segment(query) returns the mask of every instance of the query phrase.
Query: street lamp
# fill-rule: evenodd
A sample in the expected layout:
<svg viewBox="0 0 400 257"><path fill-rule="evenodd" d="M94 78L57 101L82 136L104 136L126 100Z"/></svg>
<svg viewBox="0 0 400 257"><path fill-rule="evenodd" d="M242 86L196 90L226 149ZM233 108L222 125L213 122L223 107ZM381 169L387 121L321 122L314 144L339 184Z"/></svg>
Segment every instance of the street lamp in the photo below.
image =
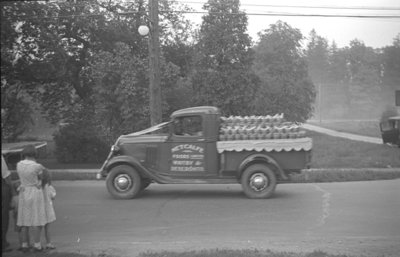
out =
<svg viewBox="0 0 400 257"><path fill-rule="evenodd" d="M141 36L144 36L148 35L149 31L149 27L145 25L141 25L140 27L139 25L138 31Z"/></svg>

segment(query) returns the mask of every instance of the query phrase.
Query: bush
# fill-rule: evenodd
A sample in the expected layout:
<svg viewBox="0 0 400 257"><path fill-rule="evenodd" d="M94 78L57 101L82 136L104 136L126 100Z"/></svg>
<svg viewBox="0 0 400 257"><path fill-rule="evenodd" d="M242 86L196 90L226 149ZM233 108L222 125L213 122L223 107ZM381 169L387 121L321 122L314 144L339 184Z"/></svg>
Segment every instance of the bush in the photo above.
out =
<svg viewBox="0 0 400 257"><path fill-rule="evenodd" d="M69 124L61 127L54 133L55 151L55 155L58 161L62 163L94 163L103 162L106 158L108 153L109 147L106 143L97 136L94 130L82 125L76 124Z"/></svg>

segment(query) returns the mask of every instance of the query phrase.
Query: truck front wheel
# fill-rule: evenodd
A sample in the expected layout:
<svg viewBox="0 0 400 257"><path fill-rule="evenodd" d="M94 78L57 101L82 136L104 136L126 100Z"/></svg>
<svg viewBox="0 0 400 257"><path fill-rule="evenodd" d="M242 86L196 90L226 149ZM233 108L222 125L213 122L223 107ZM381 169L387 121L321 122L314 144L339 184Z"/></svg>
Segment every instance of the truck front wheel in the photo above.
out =
<svg viewBox="0 0 400 257"><path fill-rule="evenodd" d="M107 188L109 192L114 198L121 199L131 199L137 196L142 186L142 183L140 175L137 170L132 167L128 165L119 165L113 168L112 168L107 177L106 182Z"/></svg>
<svg viewBox="0 0 400 257"><path fill-rule="evenodd" d="M270 197L273 193L276 187L277 180L275 175L273 171L267 166L262 164L254 164L245 169L241 177L241 184L244 192L248 198L252 198L257 199L266 198Z"/></svg>

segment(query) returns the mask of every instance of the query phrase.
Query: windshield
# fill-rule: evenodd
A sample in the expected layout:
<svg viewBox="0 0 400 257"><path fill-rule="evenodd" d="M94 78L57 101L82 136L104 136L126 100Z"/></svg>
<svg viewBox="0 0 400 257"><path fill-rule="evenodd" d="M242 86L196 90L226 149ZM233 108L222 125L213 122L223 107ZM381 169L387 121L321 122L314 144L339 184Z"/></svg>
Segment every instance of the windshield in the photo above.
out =
<svg viewBox="0 0 400 257"><path fill-rule="evenodd" d="M169 122L164 122L151 127L144 130L132 133L123 136L137 136L146 134L151 133L156 131L161 130L167 127L170 122L168 121Z"/></svg>

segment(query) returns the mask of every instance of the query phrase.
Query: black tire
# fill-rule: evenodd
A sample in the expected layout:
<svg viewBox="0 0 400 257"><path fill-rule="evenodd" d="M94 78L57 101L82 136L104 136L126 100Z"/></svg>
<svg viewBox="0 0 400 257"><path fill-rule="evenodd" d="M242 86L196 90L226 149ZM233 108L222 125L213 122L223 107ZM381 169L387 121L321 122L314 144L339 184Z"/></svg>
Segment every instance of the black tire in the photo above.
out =
<svg viewBox="0 0 400 257"><path fill-rule="evenodd" d="M119 199L131 199L136 197L141 190L142 184L142 180L140 176L139 172L132 167L128 165L119 165L113 168L112 168L107 177L106 182L107 188L109 192L114 198Z"/></svg>
<svg viewBox="0 0 400 257"><path fill-rule="evenodd" d="M241 182L242 188L244 192L248 198L257 199L262 199L269 198L274 192L276 187L277 181L276 177L274 173L267 165L261 164L254 164L246 168L241 177Z"/></svg>

